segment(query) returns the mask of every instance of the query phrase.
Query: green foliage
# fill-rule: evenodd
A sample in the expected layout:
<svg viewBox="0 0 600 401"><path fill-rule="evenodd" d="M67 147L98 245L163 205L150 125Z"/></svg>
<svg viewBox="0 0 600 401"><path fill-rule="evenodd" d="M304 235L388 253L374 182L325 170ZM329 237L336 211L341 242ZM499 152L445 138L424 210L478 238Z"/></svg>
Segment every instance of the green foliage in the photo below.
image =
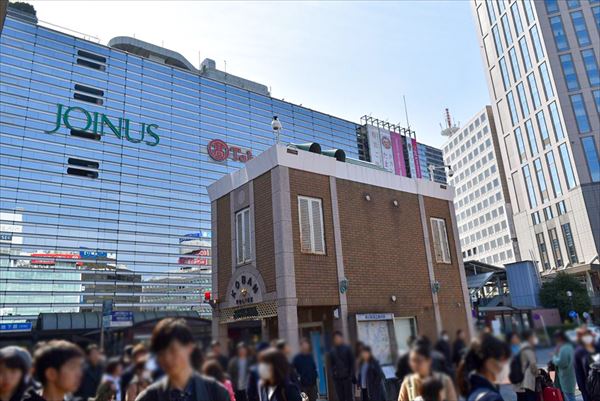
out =
<svg viewBox="0 0 600 401"><path fill-rule="evenodd" d="M585 287L574 277L565 273L559 273L556 277L549 281L543 282L540 292L540 301L545 308L558 308L560 314L563 319L569 318L568 314L570 310L575 310L581 317L582 313L590 310L591 306L591 302L589 296ZM568 291L572 291L572 300L567 295Z"/></svg>
<svg viewBox="0 0 600 401"><path fill-rule="evenodd" d="M36 16L36 11L33 5L23 2L12 2L8 5L12 8L20 11L26 13Z"/></svg>

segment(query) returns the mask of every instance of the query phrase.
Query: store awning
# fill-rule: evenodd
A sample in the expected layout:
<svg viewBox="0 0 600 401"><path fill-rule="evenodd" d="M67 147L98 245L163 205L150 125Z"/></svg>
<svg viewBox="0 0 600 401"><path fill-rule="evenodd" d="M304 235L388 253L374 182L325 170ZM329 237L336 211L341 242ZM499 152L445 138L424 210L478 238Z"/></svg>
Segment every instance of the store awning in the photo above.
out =
<svg viewBox="0 0 600 401"><path fill-rule="evenodd" d="M467 285L469 290L479 290L489 282L491 278L496 272L488 272L469 276L466 277L467 281Z"/></svg>

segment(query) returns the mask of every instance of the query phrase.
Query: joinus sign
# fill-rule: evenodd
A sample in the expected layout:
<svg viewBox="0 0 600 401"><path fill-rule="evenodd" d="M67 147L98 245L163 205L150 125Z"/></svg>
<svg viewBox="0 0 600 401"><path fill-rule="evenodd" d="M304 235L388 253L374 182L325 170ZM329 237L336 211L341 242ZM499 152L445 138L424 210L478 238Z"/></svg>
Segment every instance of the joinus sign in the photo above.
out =
<svg viewBox="0 0 600 401"><path fill-rule="evenodd" d="M103 135L106 127L119 139L125 139L132 143L139 143L143 142L149 146L155 146L159 144L160 138L156 131L160 127L156 124L149 124L144 122L138 123L134 123L126 118L119 117L117 123L113 118L112 122L105 114L97 112L92 113L81 107L67 107L61 104L57 104L56 118L55 123L56 125L52 131L45 131L48 133L54 133L60 128L62 124L68 129ZM82 123L82 126L73 126L74 120ZM135 135L131 125L135 124L139 127L135 131Z"/></svg>

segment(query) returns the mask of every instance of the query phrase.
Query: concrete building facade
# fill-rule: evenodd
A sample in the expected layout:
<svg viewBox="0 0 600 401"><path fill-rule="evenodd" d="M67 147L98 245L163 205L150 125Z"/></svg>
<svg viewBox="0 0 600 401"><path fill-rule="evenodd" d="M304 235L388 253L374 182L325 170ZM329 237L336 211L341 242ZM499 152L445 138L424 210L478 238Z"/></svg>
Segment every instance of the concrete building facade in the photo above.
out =
<svg viewBox="0 0 600 401"><path fill-rule="evenodd" d="M600 236L600 169L598 157L600 142L600 77L598 72L600 7L598 0L584 1L531 0L519 1L473 0L472 4L496 123L496 129L513 209L515 228L522 258L537 261L541 273L552 275L559 269L579 276L593 296L600 292L600 282L597 271Z"/></svg>
<svg viewBox="0 0 600 401"><path fill-rule="evenodd" d="M507 182L502 162L496 127L491 106L487 106L451 135L442 147L444 154L444 163L452 168L453 174L449 179L449 184L455 188L456 192L454 203L463 258L499 266L521 260L512 218L513 212L508 191Z"/></svg>

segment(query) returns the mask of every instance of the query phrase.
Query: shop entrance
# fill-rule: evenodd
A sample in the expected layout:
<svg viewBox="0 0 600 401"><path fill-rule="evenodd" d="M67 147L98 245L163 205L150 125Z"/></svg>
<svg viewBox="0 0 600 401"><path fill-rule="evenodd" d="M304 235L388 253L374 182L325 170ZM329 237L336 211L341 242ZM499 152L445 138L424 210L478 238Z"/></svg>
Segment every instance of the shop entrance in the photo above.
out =
<svg viewBox="0 0 600 401"><path fill-rule="evenodd" d="M305 323L299 324L300 336L302 338L308 338L311 344L313 355L317 365L318 381L317 380L319 398L327 399L327 388L326 363L325 359L326 357L324 339L324 326L322 322L316 322L312 323Z"/></svg>
<svg viewBox="0 0 600 401"><path fill-rule="evenodd" d="M242 321L233 323L228 326L228 335L231 351L235 351L235 347L238 343L243 341L247 345L251 347L261 341L261 320L250 320L248 321Z"/></svg>

